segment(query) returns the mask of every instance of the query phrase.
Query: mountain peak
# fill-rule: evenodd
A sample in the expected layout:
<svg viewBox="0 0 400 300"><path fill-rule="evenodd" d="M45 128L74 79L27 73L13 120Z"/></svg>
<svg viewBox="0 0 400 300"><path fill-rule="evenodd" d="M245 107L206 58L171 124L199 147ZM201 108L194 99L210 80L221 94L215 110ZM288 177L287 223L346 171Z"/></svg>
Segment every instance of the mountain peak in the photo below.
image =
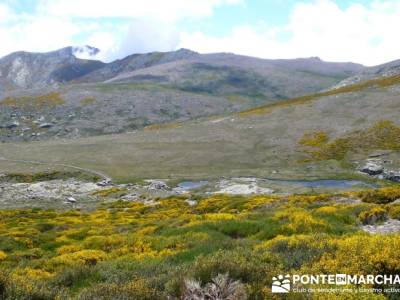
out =
<svg viewBox="0 0 400 300"><path fill-rule="evenodd" d="M12 53L0 59L0 84L9 88L22 88L43 87L55 85L61 82L67 82L102 67L103 63L89 58L98 53L98 49L90 46L76 47L69 46L64 48L44 53L37 53L20 51Z"/></svg>
<svg viewBox="0 0 400 300"><path fill-rule="evenodd" d="M98 48L87 45L83 45L85 46L77 46L71 47L72 54L76 57L82 59L87 59L94 58L100 51Z"/></svg>

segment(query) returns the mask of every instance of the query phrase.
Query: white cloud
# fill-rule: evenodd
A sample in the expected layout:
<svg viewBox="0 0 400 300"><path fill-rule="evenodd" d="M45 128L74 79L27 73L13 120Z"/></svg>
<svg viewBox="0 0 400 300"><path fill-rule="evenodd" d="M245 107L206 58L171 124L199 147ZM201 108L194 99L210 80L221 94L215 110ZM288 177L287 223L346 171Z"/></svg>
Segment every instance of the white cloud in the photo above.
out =
<svg viewBox="0 0 400 300"><path fill-rule="evenodd" d="M38 0L36 9L30 14L19 14L11 9L13 1L0 3L0 56L19 50L36 51L49 51L69 45L86 44L96 47L103 51L96 57L107 62L134 53L156 51L168 51L183 47L206 53L222 51L267 58L286 58L320 56L323 60L336 61L352 61L372 65L400 58L400 43L397 38L397 31L400 26L400 0L373 0L369 5L353 4L346 8L341 8L332 0L301 0L292 10L288 24L276 27L268 27L261 20L256 24L241 25L233 28L229 34L217 37L200 32L188 31L181 27L182 21L188 19L206 23L208 17L212 16L216 8L229 5L246 5L246 0L71 0Z"/></svg>
<svg viewBox="0 0 400 300"><path fill-rule="evenodd" d="M242 26L234 28L230 34L221 38L211 37L200 32L190 33L183 33L180 46L196 49L201 52L212 52L225 51L267 58L286 58L319 56L326 60L335 61L352 61L359 62L369 65L377 64L400 58L400 44L397 38L397 32L400 27L400 1L375 1L369 6L354 4L345 9L341 9L333 0L320 0L309 3L301 3L295 6L290 18L290 22L286 26L265 29L261 30L252 26Z"/></svg>
<svg viewBox="0 0 400 300"><path fill-rule="evenodd" d="M19 50L32 51L48 51L57 49L73 43L73 38L80 30L79 26L67 21L54 18L33 18L25 16L18 17L18 22L0 26L0 37L1 43L0 56L5 55L11 52Z"/></svg>
<svg viewBox="0 0 400 300"><path fill-rule="evenodd" d="M41 0L39 8L39 11L44 14L84 18L114 17L133 18L152 18L165 21L174 21L186 18L206 17L212 15L214 8L223 5L229 5L242 3L242 0L148 0L84 0Z"/></svg>
<svg viewBox="0 0 400 300"><path fill-rule="evenodd" d="M135 53L145 53L155 51L168 51L175 50L179 43L179 33L174 24L151 19L137 19L129 22L128 26L122 26L105 31L96 32L89 36L86 42L86 44L96 47L102 50L95 58L107 62L122 58Z"/></svg>
<svg viewBox="0 0 400 300"><path fill-rule="evenodd" d="M156 20L144 19L142 20L136 20L131 22L126 35L121 44L121 50L126 52L126 54L151 52L152 51L168 51L177 47L179 43L179 36L178 31L173 24Z"/></svg>
<svg viewBox="0 0 400 300"><path fill-rule="evenodd" d="M88 44L103 50L96 58L108 61L138 52L175 50L179 42L179 32L175 25L183 19L199 19L211 16L216 8L225 5L235 5L242 4L242 0L145 0L39 0L31 15L13 13L9 6L0 3L0 38L2 46L0 50L0 57L14 51L22 50L39 52L52 50L70 45L83 44Z"/></svg>
<svg viewBox="0 0 400 300"><path fill-rule="evenodd" d="M0 24L3 23L7 22L12 14L12 12L10 8L7 5L3 4L0 3Z"/></svg>

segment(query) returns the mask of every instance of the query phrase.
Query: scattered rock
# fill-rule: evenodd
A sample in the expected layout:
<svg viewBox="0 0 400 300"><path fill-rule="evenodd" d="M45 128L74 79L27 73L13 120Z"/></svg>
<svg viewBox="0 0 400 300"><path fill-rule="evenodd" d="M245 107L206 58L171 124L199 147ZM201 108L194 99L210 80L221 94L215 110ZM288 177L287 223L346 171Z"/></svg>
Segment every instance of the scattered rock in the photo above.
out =
<svg viewBox="0 0 400 300"><path fill-rule="evenodd" d="M110 179L105 179L101 181L96 183L97 186L104 187L108 186L112 183Z"/></svg>
<svg viewBox="0 0 400 300"><path fill-rule="evenodd" d="M219 190L213 193L218 194L244 195L255 194L271 194L275 191L269 188L259 187L257 178L234 178L229 180L221 180L218 185Z"/></svg>
<svg viewBox="0 0 400 300"><path fill-rule="evenodd" d="M400 220L392 219L390 219L385 222L381 224L373 225L368 225L362 226L362 230L369 233L374 234L387 234L400 232Z"/></svg>
<svg viewBox="0 0 400 300"><path fill-rule="evenodd" d="M50 128L54 125L50 123L43 123L39 125L39 128L45 129Z"/></svg>
<svg viewBox="0 0 400 300"><path fill-rule="evenodd" d="M148 183L149 181L148 190L151 191L167 191L171 190L169 186L163 181L159 180L147 180Z"/></svg>
<svg viewBox="0 0 400 300"><path fill-rule="evenodd" d="M385 178L383 179L385 179L396 182L400 182L400 172L390 171L387 172L386 171L383 177Z"/></svg>
<svg viewBox="0 0 400 300"><path fill-rule="evenodd" d="M388 155L391 151L377 151L369 155L370 158L377 158Z"/></svg>
<svg viewBox="0 0 400 300"><path fill-rule="evenodd" d="M195 206L199 203L198 202L194 200L186 199L185 202L190 206Z"/></svg>
<svg viewBox="0 0 400 300"><path fill-rule="evenodd" d="M138 196L134 194L129 194L131 195L127 195L123 196L123 199L121 200L128 201L138 201L139 199L139 197Z"/></svg>
<svg viewBox="0 0 400 300"><path fill-rule="evenodd" d="M383 166L378 163L378 162L369 160L361 169L361 172L366 173L372 176L382 174L384 170Z"/></svg>
<svg viewBox="0 0 400 300"><path fill-rule="evenodd" d="M8 124L1 126L1 128L6 129L12 129L16 128L20 125L19 122L15 122L17 121L13 122L12 122Z"/></svg>
<svg viewBox="0 0 400 300"><path fill-rule="evenodd" d="M73 197L69 197L65 200L68 202L71 203L75 203L78 201Z"/></svg>
<svg viewBox="0 0 400 300"><path fill-rule="evenodd" d="M349 205L355 204L359 204L363 202L359 199L356 199L347 197L343 197L339 196L337 197L333 197L331 200L335 202L335 203Z"/></svg>
<svg viewBox="0 0 400 300"><path fill-rule="evenodd" d="M5 184L3 189L0 189L0 202L2 205L7 204L15 207L19 205L30 205L35 201L34 205L38 205L42 204L45 205L50 202L57 201L54 203L77 203L77 199L81 198L90 199L93 192L99 189L99 187L93 183L79 181L72 179L66 180L53 180L31 183L9 183ZM40 201L36 202L38 198Z"/></svg>

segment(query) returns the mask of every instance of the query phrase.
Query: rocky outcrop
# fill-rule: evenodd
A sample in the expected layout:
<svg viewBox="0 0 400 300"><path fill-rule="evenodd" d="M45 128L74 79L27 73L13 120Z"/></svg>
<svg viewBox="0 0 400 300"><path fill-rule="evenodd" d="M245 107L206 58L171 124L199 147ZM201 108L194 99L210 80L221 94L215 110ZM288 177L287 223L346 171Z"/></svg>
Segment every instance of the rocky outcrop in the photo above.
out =
<svg viewBox="0 0 400 300"><path fill-rule="evenodd" d="M400 220L392 219L390 219L385 222L380 224L372 225L368 225L362 226L362 230L369 233L374 234L387 234L396 233L400 232Z"/></svg>
<svg viewBox="0 0 400 300"><path fill-rule="evenodd" d="M269 188L260 186L261 181L256 178L233 178L231 179L225 179L220 181L217 185L217 190L214 194L224 194L239 195L262 194L271 194L275 191Z"/></svg>
<svg viewBox="0 0 400 300"><path fill-rule="evenodd" d="M378 179L382 179L389 180L395 182L400 182L400 171L392 170L384 166L385 161L383 161L380 159L375 157L373 158L369 158L367 161L363 166L359 168L360 172L364 173L377 178Z"/></svg>
<svg viewBox="0 0 400 300"><path fill-rule="evenodd" d="M158 180L148 180L146 181L150 184L146 187L150 190L148 191L170 191L171 189L164 181Z"/></svg>
<svg viewBox="0 0 400 300"><path fill-rule="evenodd" d="M398 171L388 171L384 173L384 178L388 180L396 182L400 182L400 172Z"/></svg>
<svg viewBox="0 0 400 300"><path fill-rule="evenodd" d="M370 160L361 168L361 172L365 173L369 175L377 175L382 174L384 170L383 166L379 164L380 163L374 160Z"/></svg>

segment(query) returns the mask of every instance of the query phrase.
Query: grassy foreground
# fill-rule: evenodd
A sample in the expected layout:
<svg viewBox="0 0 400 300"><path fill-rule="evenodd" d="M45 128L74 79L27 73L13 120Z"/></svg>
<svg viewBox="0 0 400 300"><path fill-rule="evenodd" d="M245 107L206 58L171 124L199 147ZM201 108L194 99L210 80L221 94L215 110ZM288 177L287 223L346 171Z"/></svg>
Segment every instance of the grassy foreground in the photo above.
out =
<svg viewBox="0 0 400 300"><path fill-rule="evenodd" d="M383 215L400 219L400 205L391 203L400 197L400 187L388 187L380 190L334 195L313 195L232 197L221 195L197 199L197 205L189 205L184 197L164 199L152 204L117 202L105 205L92 212L75 211L55 211L34 209L0 211L0 299L181 299L188 291L184 280L193 279L205 284L219 274L228 274L229 278L240 281L242 297L233 299L275 299L270 290L272 277L281 274L398 274L400 270L400 235L370 235L361 231L360 226L380 219ZM290 294L287 299L349 299L350 295L340 294ZM362 294L353 299L384 299L390 295Z"/></svg>

